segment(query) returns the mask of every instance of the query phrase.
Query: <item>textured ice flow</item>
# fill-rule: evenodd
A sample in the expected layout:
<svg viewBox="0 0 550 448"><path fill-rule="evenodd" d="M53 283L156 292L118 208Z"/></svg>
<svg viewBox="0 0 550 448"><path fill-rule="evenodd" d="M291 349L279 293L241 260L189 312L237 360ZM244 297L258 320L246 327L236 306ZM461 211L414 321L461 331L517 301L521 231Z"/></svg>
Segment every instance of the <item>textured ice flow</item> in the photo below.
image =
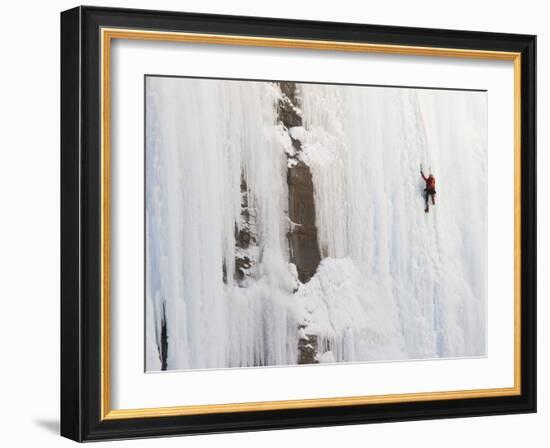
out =
<svg viewBox="0 0 550 448"><path fill-rule="evenodd" d="M287 154L295 154L289 138L277 121L277 103L281 93L276 83L147 77L146 84L146 367L148 371L161 370L158 345L161 335L161 319L165 308L168 349L168 369L209 368L297 364L299 339L309 333L318 336L318 362L366 361L485 355L486 349L486 159L486 93L470 92L300 84L298 94L302 101L303 127L292 128L289 135L303 143L299 157L312 168L319 244L323 259L314 277L305 285L298 284L295 267L289 263L287 232L288 228ZM258 265L245 287L238 287L230 277L224 285L223 269L232 274L235 261L235 226L241 226L241 177L243 172L256 216L259 246ZM437 179L437 205L424 214L419 163L431 168Z"/></svg>

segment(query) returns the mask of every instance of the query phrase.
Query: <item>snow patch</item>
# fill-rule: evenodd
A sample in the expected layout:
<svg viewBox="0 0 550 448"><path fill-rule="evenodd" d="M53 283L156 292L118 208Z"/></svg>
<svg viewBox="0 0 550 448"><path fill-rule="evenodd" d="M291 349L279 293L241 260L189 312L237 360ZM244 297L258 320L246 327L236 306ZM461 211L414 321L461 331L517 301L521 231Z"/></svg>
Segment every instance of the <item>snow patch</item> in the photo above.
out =
<svg viewBox="0 0 550 448"><path fill-rule="evenodd" d="M296 127L291 127L287 130L289 134L292 139L297 140L303 142L305 138L306 134L306 132L303 126L294 126Z"/></svg>
<svg viewBox="0 0 550 448"><path fill-rule="evenodd" d="M336 361L333 352L329 350L321 354L316 355L315 360L319 363L335 363Z"/></svg>
<svg viewBox="0 0 550 448"><path fill-rule="evenodd" d="M336 259L332 258L325 258L321 262L313 278L306 284L301 285L296 294L297 305L300 313L299 323L304 326L306 334L316 334L320 340L320 351L324 348L329 348L337 362L363 360L400 359L406 356L402 335L397 324L399 317L396 312L395 306L382 295L379 287L364 277L354 262L349 258Z"/></svg>

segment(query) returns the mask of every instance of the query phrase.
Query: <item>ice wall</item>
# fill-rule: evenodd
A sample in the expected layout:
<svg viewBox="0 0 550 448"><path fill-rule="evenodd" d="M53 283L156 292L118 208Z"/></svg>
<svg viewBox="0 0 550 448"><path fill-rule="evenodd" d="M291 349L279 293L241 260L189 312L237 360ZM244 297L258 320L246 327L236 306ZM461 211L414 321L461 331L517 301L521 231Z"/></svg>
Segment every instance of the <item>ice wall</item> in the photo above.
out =
<svg viewBox="0 0 550 448"><path fill-rule="evenodd" d="M486 93L478 92L362 87L338 87L325 85L301 84L305 128L303 147L305 157L313 172L320 244L324 256L336 259L346 258L350 261L348 271L358 270L363 285L355 294L370 311L363 313L363 324L342 322L333 329L340 339L346 332L351 354L343 359L388 359L388 355L410 358L469 356L485 354L486 291L487 265L486 242L487 223L486 208ZM426 172L430 165L437 181L437 204L427 215L424 211L422 193L424 184L418 171L421 162ZM336 305L341 306L341 302L324 288L328 317ZM345 266L338 270L317 273L337 281ZM376 339L376 349L367 348ZM350 318L358 314L349 309ZM371 313L380 313L375 320Z"/></svg>
<svg viewBox="0 0 550 448"><path fill-rule="evenodd" d="M313 178L317 231L322 260L314 276L305 284L299 284L288 256L288 215L287 157L290 141L277 119L277 104L282 94L276 83L148 77L147 81L146 216L146 370L160 370L159 343L165 314L168 346L167 369L297 364L299 339L315 336L318 362L383 360L485 355L486 242L486 95L481 92L467 92L303 84L298 85L304 127L289 130L302 143L301 159L310 166ZM241 286L232 280L235 260L235 227L242 225L241 179L244 175L257 232L258 252L250 278ZM437 179L437 205L424 214L419 164L430 167Z"/></svg>
<svg viewBox="0 0 550 448"><path fill-rule="evenodd" d="M270 83L238 82L148 77L147 81L146 204L147 251L146 296L147 370L159 370L158 343L161 329L160 318L164 304L165 308L168 346L167 369L175 369L284 364L297 356L297 334L295 313L291 313L285 299L296 286L295 275L287 262L286 221L286 159L281 142L281 131L276 125L276 103L280 92ZM256 214L257 238L262 242L253 283L241 289L232 282L235 259L235 230L241 223L241 177L245 178L250 193L249 201ZM224 269L228 274L227 285L223 280Z"/></svg>

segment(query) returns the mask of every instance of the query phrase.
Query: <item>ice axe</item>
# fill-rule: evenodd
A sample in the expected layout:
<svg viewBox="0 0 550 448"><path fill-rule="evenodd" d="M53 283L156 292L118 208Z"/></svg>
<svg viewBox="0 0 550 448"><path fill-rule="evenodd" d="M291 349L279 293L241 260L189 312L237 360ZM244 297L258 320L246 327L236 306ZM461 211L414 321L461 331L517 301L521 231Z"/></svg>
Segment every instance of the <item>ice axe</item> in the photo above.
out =
<svg viewBox="0 0 550 448"><path fill-rule="evenodd" d="M431 167L430 165L429 169L428 174L432 174ZM423 168L421 163L420 166L420 171L423 172Z"/></svg>

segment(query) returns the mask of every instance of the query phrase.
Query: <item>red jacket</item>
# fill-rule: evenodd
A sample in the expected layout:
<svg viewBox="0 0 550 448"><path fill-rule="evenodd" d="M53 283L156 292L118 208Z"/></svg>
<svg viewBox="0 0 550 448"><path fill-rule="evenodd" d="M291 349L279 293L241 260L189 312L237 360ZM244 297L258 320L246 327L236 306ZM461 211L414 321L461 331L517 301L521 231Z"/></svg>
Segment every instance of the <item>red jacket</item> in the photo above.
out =
<svg viewBox="0 0 550 448"><path fill-rule="evenodd" d="M426 178L422 172L421 174L423 178L426 183L426 189L431 190L435 190L435 177L431 174L427 177Z"/></svg>

